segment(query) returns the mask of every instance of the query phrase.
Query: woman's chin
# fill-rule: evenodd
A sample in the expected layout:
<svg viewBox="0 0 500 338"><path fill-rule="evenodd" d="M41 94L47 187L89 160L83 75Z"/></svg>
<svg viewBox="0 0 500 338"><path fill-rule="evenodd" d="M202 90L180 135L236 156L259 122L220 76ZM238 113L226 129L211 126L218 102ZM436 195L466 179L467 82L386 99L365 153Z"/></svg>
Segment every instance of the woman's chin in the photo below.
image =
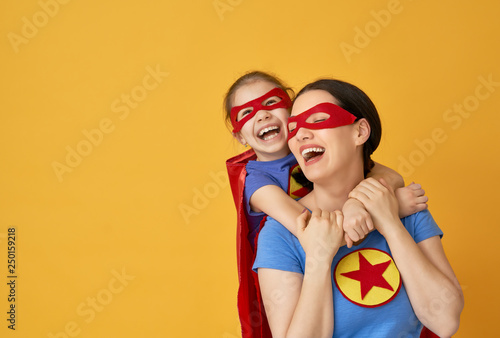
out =
<svg viewBox="0 0 500 338"><path fill-rule="evenodd" d="M314 168L308 168L306 169L302 169L303 172L307 179L315 184L322 182L324 182L328 177L325 173L325 172L321 170L317 170Z"/></svg>

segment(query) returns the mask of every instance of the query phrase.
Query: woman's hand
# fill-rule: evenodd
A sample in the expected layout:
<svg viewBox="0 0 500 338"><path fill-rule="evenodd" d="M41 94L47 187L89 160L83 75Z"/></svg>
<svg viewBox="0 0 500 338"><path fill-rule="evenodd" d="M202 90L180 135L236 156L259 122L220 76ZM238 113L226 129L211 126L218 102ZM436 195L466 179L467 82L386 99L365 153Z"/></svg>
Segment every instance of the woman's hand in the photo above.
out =
<svg viewBox="0 0 500 338"><path fill-rule="evenodd" d="M306 209L297 219L298 228L298 232L297 236L306 254L306 259L314 259L317 263L321 262L331 264L336 253L341 245L344 234L343 227L343 214L339 211L332 212L315 209L311 215Z"/></svg>
<svg viewBox="0 0 500 338"><path fill-rule="evenodd" d="M354 243L364 238L368 233L374 229L374 226L370 215L362 203L356 199L350 198L345 203L342 209L343 217L344 215L343 227L345 234L345 238L348 248L351 248Z"/></svg>
<svg viewBox="0 0 500 338"><path fill-rule="evenodd" d="M398 214L398 203L394 192L390 186L389 187L383 178L378 181L372 178L368 178L359 183L357 187L350 192L349 197L356 199L362 203L370 214L374 223L376 229L385 237L388 232L389 228L395 225L401 224Z"/></svg>

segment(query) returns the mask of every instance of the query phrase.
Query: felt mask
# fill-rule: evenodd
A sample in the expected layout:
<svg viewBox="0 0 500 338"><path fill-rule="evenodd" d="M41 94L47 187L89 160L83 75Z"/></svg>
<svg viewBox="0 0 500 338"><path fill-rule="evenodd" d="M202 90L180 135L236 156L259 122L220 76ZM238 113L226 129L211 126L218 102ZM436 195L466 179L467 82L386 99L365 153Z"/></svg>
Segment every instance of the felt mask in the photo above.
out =
<svg viewBox="0 0 500 338"><path fill-rule="evenodd" d="M293 116L288 119L288 125L289 131L288 136L288 140L295 136L300 128L315 129L315 130L319 129L334 128L352 124L356 119L356 117L342 108L332 103L321 103L305 111L299 115Z"/></svg>
<svg viewBox="0 0 500 338"><path fill-rule="evenodd" d="M254 117L257 112L261 110L266 110L270 111L279 108L290 108L292 104L290 99L287 93L282 89L277 87L260 97L246 103L242 105L238 106L232 108L230 113L231 121L233 128L233 133L239 132L247 121ZM263 105L265 101L274 96L279 97L281 101L268 105ZM251 109L251 112L247 114L237 122L238 114L241 110L246 108Z"/></svg>

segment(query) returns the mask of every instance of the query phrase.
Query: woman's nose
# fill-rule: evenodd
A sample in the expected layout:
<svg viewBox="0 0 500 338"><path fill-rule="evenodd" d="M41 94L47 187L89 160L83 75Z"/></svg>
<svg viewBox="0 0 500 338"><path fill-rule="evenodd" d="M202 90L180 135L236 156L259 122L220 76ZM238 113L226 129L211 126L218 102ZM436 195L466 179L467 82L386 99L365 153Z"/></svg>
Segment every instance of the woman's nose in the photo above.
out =
<svg viewBox="0 0 500 338"><path fill-rule="evenodd" d="M296 134L296 136L299 141L309 139L312 137L312 133L311 133L310 129L309 129L302 127L300 128L299 128Z"/></svg>

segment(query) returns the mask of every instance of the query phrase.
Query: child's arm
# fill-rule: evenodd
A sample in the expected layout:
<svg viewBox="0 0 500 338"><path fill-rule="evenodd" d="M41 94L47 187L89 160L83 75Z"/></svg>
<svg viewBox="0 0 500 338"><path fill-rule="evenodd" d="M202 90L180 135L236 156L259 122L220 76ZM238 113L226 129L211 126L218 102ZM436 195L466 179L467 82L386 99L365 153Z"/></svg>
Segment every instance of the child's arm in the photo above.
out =
<svg viewBox="0 0 500 338"><path fill-rule="evenodd" d="M263 212L275 219L289 230L293 235L297 236L297 228L296 221L304 209L304 206L297 202L279 187L275 185L265 185L255 191L250 198L249 204L253 212Z"/></svg>
<svg viewBox="0 0 500 338"><path fill-rule="evenodd" d="M399 205L399 216L402 218L423 210L427 209L427 204L428 199L425 195L425 191L422 189L420 184L413 183L405 187L403 178L395 171L378 163L375 162L375 165L367 176L377 179L383 178L388 183L395 192Z"/></svg>
<svg viewBox="0 0 500 338"><path fill-rule="evenodd" d="M349 249L356 242L362 239L370 232L374 229L372 219L362 203L354 199L351 198L347 200L342 209L344 216L343 226L345 233L345 240ZM404 189L404 181L401 175L395 171L387 167L375 162L375 166L370 171L367 176L377 179L384 178L385 181L395 190L399 188ZM409 203L414 203L416 200L410 200L410 191L406 190L400 192Z"/></svg>
<svg viewBox="0 0 500 338"><path fill-rule="evenodd" d="M292 198L278 186L274 185L265 185L255 191L250 198L249 203L253 212L263 212L275 219L289 230L293 235L297 235L296 221L298 216L302 213L304 207ZM347 220L348 224L346 228L346 220L344 217L344 231L346 231L345 239L350 248L353 242L361 239L373 229L373 225L370 216L360 201L349 199L342 211L348 215ZM394 190L405 185L402 176L395 171L376 162L375 165L368 175L369 177L380 178L384 178Z"/></svg>
<svg viewBox="0 0 500 338"><path fill-rule="evenodd" d="M413 214L420 211L427 209L427 204L428 198L425 194L425 191L422 189L420 184L412 183L406 187L400 188L395 190L395 194L399 204L399 217L402 218Z"/></svg>
<svg viewBox="0 0 500 338"><path fill-rule="evenodd" d="M398 173L392 169L385 166L379 163L375 162L375 165L367 175L367 177L371 177L377 180L382 178L390 185L393 190L404 187L404 180L402 176Z"/></svg>

